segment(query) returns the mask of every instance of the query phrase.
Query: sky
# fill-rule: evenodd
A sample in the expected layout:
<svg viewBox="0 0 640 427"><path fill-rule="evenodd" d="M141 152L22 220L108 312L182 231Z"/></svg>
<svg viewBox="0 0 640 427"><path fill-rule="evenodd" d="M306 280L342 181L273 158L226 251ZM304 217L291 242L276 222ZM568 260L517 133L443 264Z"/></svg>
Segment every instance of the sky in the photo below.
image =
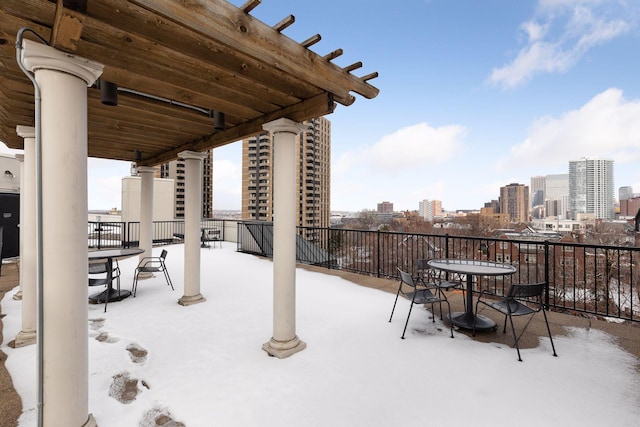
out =
<svg viewBox="0 0 640 427"><path fill-rule="evenodd" d="M201 251L201 292L207 302L185 307L176 302L184 292L183 244L154 248L154 255L167 248L166 264L176 290L172 292L161 275L138 283L137 297L109 303L106 314L102 305L89 305L89 410L101 427L153 426L152 417L164 413L187 426L259 427L282 426L386 427L391 426L512 426L517 418L517 426L636 426L640 415L640 378L635 370L638 360L615 344L614 338L595 328L569 328L565 334L552 330L558 357L553 357L548 338L542 337L538 348L522 350L523 362L518 362L516 350L504 344L481 342L454 330L454 340L438 315L433 323L427 310L415 305L411 315L405 341L400 339L410 302L400 298L392 322L388 322L395 295L357 285L342 278L301 269L296 270L296 333L308 348L285 359L270 358L261 348L272 336L272 261L236 251L235 243L225 241L222 248ZM5 363L24 405L19 427L36 426L36 346L12 348L6 344L20 331L21 303L9 295L2 300ZM135 400L124 404L109 395L120 387L114 377L138 380ZM138 258L119 261L123 288L129 289ZM146 351L146 357L135 360L128 355L128 347Z"/></svg>
<svg viewBox="0 0 640 427"><path fill-rule="evenodd" d="M381 91L372 101L355 94L356 102L348 108L339 104L334 113L327 116L332 125L331 210L356 211L376 208L378 202L393 201L395 210L417 210L420 200L441 200L444 210L477 209L499 196L499 187L514 183L529 185L532 176L568 173L568 162L590 156L614 160L614 189L629 185L640 193L640 79L640 56L635 54L640 36L640 2L629 0L404 0L393 4L387 0L327 0L320 2L282 0L264 2L250 13L270 26L292 13L296 22L282 32L299 43L319 32L323 39L310 49L322 56L341 47L345 53L332 62L343 67L362 60L364 66L353 74L361 76L378 71L379 77L369 81ZM214 150L214 210L241 209L241 143L237 142ZM89 166L90 188L102 189L89 195L89 209L120 207L120 178L129 174L129 164L91 159ZM245 0L231 0L234 5L241 6Z"/></svg>

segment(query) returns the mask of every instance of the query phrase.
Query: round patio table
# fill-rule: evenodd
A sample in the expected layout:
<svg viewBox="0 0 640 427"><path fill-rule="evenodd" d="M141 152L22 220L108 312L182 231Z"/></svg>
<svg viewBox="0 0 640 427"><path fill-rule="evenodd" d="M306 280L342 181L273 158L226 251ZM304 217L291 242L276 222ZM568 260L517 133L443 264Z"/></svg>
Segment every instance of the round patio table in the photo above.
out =
<svg viewBox="0 0 640 427"><path fill-rule="evenodd" d="M89 301L95 304L104 303L107 295L108 295L108 302L119 301L130 296L131 292L127 290L121 290L113 289L112 283L113 263L113 259L122 259L141 254L145 251L140 248L128 248L126 249L121 248L117 249L107 249L92 251L88 251L88 259L91 261L107 259L108 265L107 274L108 286L106 290L89 296Z"/></svg>
<svg viewBox="0 0 640 427"><path fill-rule="evenodd" d="M491 276L510 275L516 273L516 268L510 265L506 264L488 261L463 259L434 259L427 262L430 267L438 270L466 275L466 307L464 312L455 312L450 315L450 319L453 324L466 329L473 329L475 324L475 330L484 330L496 328L496 323L490 318L474 313L473 308L473 276Z"/></svg>

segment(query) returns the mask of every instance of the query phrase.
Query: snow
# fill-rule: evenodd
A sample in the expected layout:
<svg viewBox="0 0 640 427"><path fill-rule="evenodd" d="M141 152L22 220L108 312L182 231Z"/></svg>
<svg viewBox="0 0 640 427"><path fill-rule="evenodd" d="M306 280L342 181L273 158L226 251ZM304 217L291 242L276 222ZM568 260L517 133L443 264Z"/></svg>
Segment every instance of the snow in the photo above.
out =
<svg viewBox="0 0 640 427"><path fill-rule="evenodd" d="M296 269L296 332L308 348L285 359L270 358L261 346L272 337L272 261L234 251L237 245L225 241L222 248L201 250L201 292L207 302L185 307L177 304L184 282L183 245L168 245L167 266L177 290L171 291L161 276L139 282L137 297L110 303L106 314L103 305L89 305L89 409L100 426L155 426L154 418L163 413L188 426L457 426L468 424L479 426L637 426L640 415L640 381L635 357L617 346L611 336L594 329L571 328L566 335L554 334L558 358L552 356L548 338L538 348L522 350L523 362L518 362L515 350L502 344L478 342L459 332L451 340L448 327L438 320L433 324L427 310L415 307L405 340L400 339L410 302L400 299L392 323L387 322L395 295L357 285L336 276ZM2 301L5 362L24 404L20 427L36 425L36 346L13 349L6 345L20 331L20 302L6 296ZM138 393L129 404L112 398L128 379L135 381ZM123 288L131 286L136 257L120 261Z"/></svg>

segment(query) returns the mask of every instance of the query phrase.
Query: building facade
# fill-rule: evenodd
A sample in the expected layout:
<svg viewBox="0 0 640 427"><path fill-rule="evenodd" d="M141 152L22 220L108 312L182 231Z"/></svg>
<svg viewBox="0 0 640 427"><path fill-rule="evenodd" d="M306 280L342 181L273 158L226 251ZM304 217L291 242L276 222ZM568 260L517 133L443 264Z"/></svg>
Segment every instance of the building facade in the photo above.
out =
<svg viewBox="0 0 640 427"><path fill-rule="evenodd" d="M500 192L500 197L499 201L500 207L500 213L508 214L511 222L522 223L527 223L529 220L529 208L530 204L529 197L529 187L522 184L512 183L504 187L501 187Z"/></svg>
<svg viewBox="0 0 640 427"><path fill-rule="evenodd" d="M569 174L552 174L546 176L545 183L545 217L560 217L560 219L564 219L568 218L569 200Z"/></svg>
<svg viewBox="0 0 640 427"><path fill-rule="evenodd" d="M544 205L545 197L545 190L546 176L536 176L532 177L531 176L530 191L531 207Z"/></svg>
<svg viewBox="0 0 640 427"><path fill-rule="evenodd" d="M614 219L615 215L614 206L614 189L613 172L614 166L612 160L593 158L583 158L579 160L569 162L569 202L570 217L574 220L579 213L593 213L596 219Z"/></svg>
<svg viewBox="0 0 640 427"><path fill-rule="evenodd" d="M439 200L428 200L426 199L419 202L419 214L424 220L429 221L433 221L434 218L442 215L442 202Z"/></svg>
<svg viewBox="0 0 640 427"><path fill-rule="evenodd" d="M174 218L184 218L185 206L185 163L183 159L178 159L160 165L159 169L156 173L156 178L166 178L175 180L175 205ZM202 207L201 218L213 218L213 150L209 150L205 152L207 155L202 162Z"/></svg>
<svg viewBox="0 0 640 427"><path fill-rule="evenodd" d="M321 117L302 122L305 128L296 138L296 149L298 161L296 165L296 182L299 197L296 206L297 225L305 227L330 227L330 121ZM242 219L251 220L273 221L274 211L278 209L273 204L273 146L270 134L265 133L243 140L242 147Z"/></svg>

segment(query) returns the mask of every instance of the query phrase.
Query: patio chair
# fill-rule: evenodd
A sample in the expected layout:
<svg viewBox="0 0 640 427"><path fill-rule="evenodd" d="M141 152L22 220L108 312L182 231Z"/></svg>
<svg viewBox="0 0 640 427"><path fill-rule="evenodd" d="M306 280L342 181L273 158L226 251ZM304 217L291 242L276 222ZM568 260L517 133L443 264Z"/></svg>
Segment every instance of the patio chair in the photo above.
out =
<svg viewBox="0 0 640 427"><path fill-rule="evenodd" d="M118 295L120 292L120 271L117 260L113 260L111 273L109 276L109 262L106 260L94 261L89 262L88 267L88 287L101 286L106 286L107 288L104 292L105 305L104 312L106 312L113 281L116 280Z"/></svg>
<svg viewBox="0 0 640 427"><path fill-rule="evenodd" d="M459 274L455 273L449 273L449 278L446 278L446 273L442 271L431 268L428 264L429 259L417 259L417 266L418 276L423 280L429 284L431 284L443 291L448 291L452 289L457 289L462 290L463 297L462 299L466 310L466 298L464 298L465 292L465 284ZM443 320L441 302L440 307L441 320Z"/></svg>
<svg viewBox="0 0 640 427"><path fill-rule="evenodd" d="M528 284L512 284L508 290L507 295L499 299L484 300L481 298L494 294L487 290L482 290L476 303L476 314L478 311L478 305L482 304L485 306L498 311L505 316L503 328L503 333L506 333L507 318L509 319L514 339L519 361L522 361L519 348L519 341L528 326L537 312L542 311L553 352L553 356L557 356L543 302L543 296L545 288L545 282ZM530 315L532 315L517 336L512 317ZM474 322L473 335L475 335L475 324Z"/></svg>
<svg viewBox="0 0 640 427"><path fill-rule="evenodd" d="M398 269L400 276L400 282L389 321L391 322L398 298L400 294L411 301L410 308L401 338L404 339L412 309L414 304L431 304L431 309L433 322L435 322L435 318L434 305L437 303L441 304L443 301L447 304L450 316L451 312L450 305L440 288L428 284L420 278L414 279L410 274ZM453 325L450 324L451 337L453 338ZM435 294L431 291L435 291Z"/></svg>
<svg viewBox="0 0 640 427"><path fill-rule="evenodd" d="M167 251L163 249L159 257L146 257L142 258L135 270L132 291L134 297L136 296L137 286L140 273L157 273L162 272L168 285L174 290L168 271L165 264L165 259L167 255Z"/></svg>

